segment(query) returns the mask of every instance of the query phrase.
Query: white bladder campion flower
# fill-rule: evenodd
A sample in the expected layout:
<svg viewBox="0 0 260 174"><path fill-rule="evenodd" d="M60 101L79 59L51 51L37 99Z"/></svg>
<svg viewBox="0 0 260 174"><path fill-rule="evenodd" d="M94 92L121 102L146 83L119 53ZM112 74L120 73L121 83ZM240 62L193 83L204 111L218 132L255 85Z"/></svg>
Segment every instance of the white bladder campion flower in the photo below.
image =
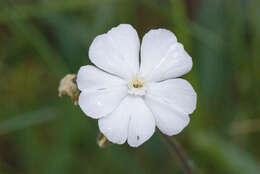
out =
<svg viewBox="0 0 260 174"><path fill-rule="evenodd" d="M122 144L127 141L130 146L136 147L142 144L146 141L153 135L156 125L161 132L170 136L180 133L188 124L190 120L189 115L196 109L196 94L191 85L185 80L177 77L184 75L192 69L192 59L184 49L182 44L177 41L176 37L171 31L164 29L160 29L150 30L143 38L141 46L137 32L131 25L125 24L121 24L104 34L97 36L92 43L89 49L89 57L91 61L97 67L90 65L82 66L78 72L77 81L77 85L81 92L79 99L79 105L85 114L90 117L98 120L99 130L112 142L118 144Z"/></svg>

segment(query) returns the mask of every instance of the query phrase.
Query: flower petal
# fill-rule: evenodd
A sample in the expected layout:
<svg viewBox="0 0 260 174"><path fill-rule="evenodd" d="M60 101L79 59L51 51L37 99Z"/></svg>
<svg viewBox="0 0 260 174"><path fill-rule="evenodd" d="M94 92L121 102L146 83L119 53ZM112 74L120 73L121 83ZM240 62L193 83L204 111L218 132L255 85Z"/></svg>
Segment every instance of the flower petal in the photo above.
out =
<svg viewBox="0 0 260 174"><path fill-rule="evenodd" d="M128 134L128 128L130 116L132 111L130 107L129 107L131 104L129 100L129 97L126 97L120 104L112 113L107 116L100 119L99 118L98 124L99 122L99 128L102 133L107 137L110 142L117 144L122 144L126 141Z"/></svg>
<svg viewBox="0 0 260 174"><path fill-rule="evenodd" d="M100 118L110 113L119 105L122 100L127 94L127 87L125 86L120 86L118 87L114 87L88 91L84 91L80 93L79 100L79 105L85 114L90 117L95 118Z"/></svg>
<svg viewBox="0 0 260 174"><path fill-rule="evenodd" d="M153 115L151 111L146 105L141 97L133 97L131 103L132 107L132 113L130 118L128 134L128 144L133 147L135 147L139 146L149 139L153 134L155 130L155 121Z"/></svg>
<svg viewBox="0 0 260 174"><path fill-rule="evenodd" d="M170 31L165 29L158 29L154 30L150 30L143 38L141 48L141 66L140 71L143 76L149 81L160 81L171 78L175 78L183 75L190 71L192 67L192 60L191 58L184 49L182 44L177 42L176 36Z"/></svg>
<svg viewBox="0 0 260 174"><path fill-rule="evenodd" d="M118 86L121 85L128 83L116 76L114 76L103 71L95 67L90 65L86 65L81 67L77 75L77 82L78 88L82 91L87 90L100 89Z"/></svg>
<svg viewBox="0 0 260 174"><path fill-rule="evenodd" d="M190 120L188 115L194 111L196 107L196 94L192 87L186 80L180 79L172 79L161 82L157 83L150 83L149 86L146 97L145 96L145 101L153 113L155 118L157 127L164 133L171 136L177 134L183 130L188 124Z"/></svg>
<svg viewBox="0 0 260 174"><path fill-rule="evenodd" d="M89 49L89 55L90 59L95 65L104 70L117 75L124 78L129 78L133 75L137 73L139 69L139 52L140 42L136 31L131 25L127 24L122 24L118 26L111 29L108 33L97 36L92 43Z"/></svg>
<svg viewBox="0 0 260 174"><path fill-rule="evenodd" d="M162 133L166 134L170 136L175 135L179 133L188 125L189 121L190 120L188 115L181 112L179 112L176 110L175 110L163 101L162 99L154 97L155 96L146 96L145 101L152 112L154 116L156 123L156 125Z"/></svg>
<svg viewBox="0 0 260 174"><path fill-rule="evenodd" d="M196 101L197 97L196 93L188 81L185 80L180 78L176 78L178 79L172 79L157 83L158 82L149 84L148 94L161 99L166 103L168 104L174 109L185 114L190 114L195 110L196 106Z"/></svg>

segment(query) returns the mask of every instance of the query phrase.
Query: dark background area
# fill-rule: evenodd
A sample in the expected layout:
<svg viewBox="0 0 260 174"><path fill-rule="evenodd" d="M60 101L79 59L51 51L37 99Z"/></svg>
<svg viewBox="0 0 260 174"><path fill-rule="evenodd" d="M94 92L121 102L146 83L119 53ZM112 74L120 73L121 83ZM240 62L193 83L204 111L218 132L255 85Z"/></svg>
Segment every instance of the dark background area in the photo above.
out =
<svg viewBox="0 0 260 174"><path fill-rule="evenodd" d="M193 59L194 65L192 71L183 77L192 84L198 95L198 102L196 111L191 115L191 122L183 132L175 137L182 146L191 162L197 174L260 174L260 168L260 61L260 0L254 0L106 0L0 0L0 174L61 174L82 173L109 174L124 173L128 174L149 173L163 174L168 173L180 174L184 173L176 156L156 132L148 142L138 148L131 148L127 145L113 145L102 149L97 146L96 139L98 132L97 121L85 116L79 107L75 107L68 97L58 98L57 89L61 78L69 73L77 73L79 67L90 63L88 57L88 48L95 36L106 32L111 28L121 23L129 23L137 29L140 38L152 28L167 28L175 33Z"/></svg>

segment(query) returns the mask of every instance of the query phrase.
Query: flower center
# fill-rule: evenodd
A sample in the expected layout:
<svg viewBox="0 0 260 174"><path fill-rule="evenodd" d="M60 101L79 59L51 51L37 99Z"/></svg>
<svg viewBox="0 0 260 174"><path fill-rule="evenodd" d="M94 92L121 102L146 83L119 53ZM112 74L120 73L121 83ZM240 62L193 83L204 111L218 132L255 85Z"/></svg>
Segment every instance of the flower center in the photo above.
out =
<svg viewBox="0 0 260 174"><path fill-rule="evenodd" d="M145 95L147 88L146 84L143 79L139 78L141 77L136 76L136 77L129 81L128 86L128 93L134 95L142 96Z"/></svg>

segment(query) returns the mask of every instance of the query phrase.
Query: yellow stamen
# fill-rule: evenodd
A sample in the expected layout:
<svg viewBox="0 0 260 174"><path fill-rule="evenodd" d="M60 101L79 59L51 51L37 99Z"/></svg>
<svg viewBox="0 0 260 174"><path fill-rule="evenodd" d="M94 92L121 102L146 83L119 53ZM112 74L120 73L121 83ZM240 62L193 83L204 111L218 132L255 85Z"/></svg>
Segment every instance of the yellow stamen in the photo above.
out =
<svg viewBox="0 0 260 174"><path fill-rule="evenodd" d="M145 84L139 77L135 77L137 78L135 79L130 82L131 83L131 87L132 86L135 88L142 88Z"/></svg>

